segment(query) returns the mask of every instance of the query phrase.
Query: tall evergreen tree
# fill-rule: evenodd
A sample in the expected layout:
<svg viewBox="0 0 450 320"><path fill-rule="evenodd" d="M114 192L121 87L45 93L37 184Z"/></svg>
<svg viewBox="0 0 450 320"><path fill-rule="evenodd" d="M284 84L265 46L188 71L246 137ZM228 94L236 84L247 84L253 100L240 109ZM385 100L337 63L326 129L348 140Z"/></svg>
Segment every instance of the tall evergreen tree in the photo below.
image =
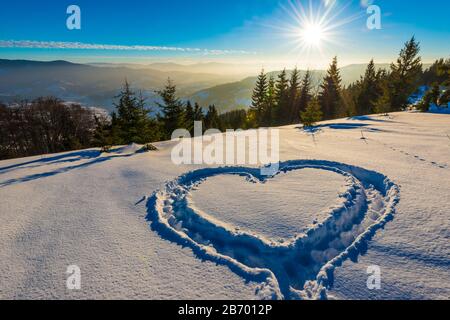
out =
<svg viewBox="0 0 450 320"><path fill-rule="evenodd" d="M361 88L361 80L359 80L343 88L343 89L341 93L342 102L345 116L349 117L353 117L357 114L356 107L358 98L360 94Z"/></svg>
<svg viewBox="0 0 450 320"><path fill-rule="evenodd" d="M264 111L266 102L268 85L267 81L267 77L263 69L257 79L255 87L253 91L252 100L252 104L250 108L250 112L252 112L254 116L256 126L260 126L263 121Z"/></svg>
<svg viewBox="0 0 450 320"><path fill-rule="evenodd" d="M167 83L163 90L155 91L160 97L163 103L157 103L163 113L159 120L163 123L164 129L164 134L166 139L169 139L174 131L177 129L184 128L185 126L185 114L182 102L179 99L176 95L176 87L169 78Z"/></svg>
<svg viewBox="0 0 450 320"><path fill-rule="evenodd" d="M276 106L274 124L278 124L282 123L283 115L284 110L286 110L288 105L289 87L289 81L287 78L286 68L278 75L275 87L275 94Z"/></svg>
<svg viewBox="0 0 450 320"><path fill-rule="evenodd" d="M391 110L401 110L407 107L408 99L415 91L417 89L418 81L422 73L422 67L421 58L419 55L420 49L420 45L416 40L414 36L407 42L406 42L404 47L401 51L396 63L391 64L390 94L391 104Z"/></svg>
<svg viewBox="0 0 450 320"><path fill-rule="evenodd" d="M441 80L439 83L444 86L450 86L450 59L446 59L445 61L441 61L443 62L439 65L437 73ZM447 94L448 96L448 91Z"/></svg>
<svg viewBox="0 0 450 320"><path fill-rule="evenodd" d="M117 139L116 143L124 143L126 144L134 142L139 143L147 143L159 137L158 131L154 122L148 116L149 111L145 106L145 100L140 92L138 97L132 90L127 80L125 81L121 93L116 97L120 100L115 104L117 112L113 114L113 128L115 139Z"/></svg>
<svg viewBox="0 0 450 320"><path fill-rule="evenodd" d="M308 105L312 98L311 89L312 91L312 81L311 74L309 70L307 70L302 80L301 85L298 104L299 108L299 113L305 111Z"/></svg>
<svg viewBox="0 0 450 320"><path fill-rule="evenodd" d="M194 105L194 120L197 121L202 121L204 120L204 116L203 109L201 108L197 102Z"/></svg>
<svg viewBox="0 0 450 320"><path fill-rule="evenodd" d="M445 107L445 106L449 106L450 102L450 91L448 88L446 91L441 94L438 100L438 105Z"/></svg>
<svg viewBox="0 0 450 320"><path fill-rule="evenodd" d="M288 104L288 108L285 112L284 119L284 123L288 124L293 123L297 121L299 117L300 110L298 102L300 87L300 73L297 67L292 71L291 77L289 83Z"/></svg>
<svg viewBox="0 0 450 320"><path fill-rule="evenodd" d="M301 112L300 117L301 121L305 128L309 128L313 126L319 121L322 119L322 113L320 105L317 99L318 98L312 98L308 104L308 105L305 111Z"/></svg>
<svg viewBox="0 0 450 320"><path fill-rule="evenodd" d="M388 85L383 85L382 88L382 92L380 96L377 100L374 105L374 112L386 115L391 111L391 103L389 90L387 86Z"/></svg>
<svg viewBox="0 0 450 320"><path fill-rule="evenodd" d="M185 127L191 134L192 135L193 133L195 117L194 109L190 101L187 101L185 111L185 120L186 122Z"/></svg>
<svg viewBox="0 0 450 320"><path fill-rule="evenodd" d="M450 59L444 59L442 58L437 60L427 69L423 73L421 77L421 84L429 86L436 82L445 86L450 85Z"/></svg>
<svg viewBox="0 0 450 320"><path fill-rule="evenodd" d="M217 110L215 106L214 105L210 105L208 109L208 111L204 119L204 122L205 130L212 129L217 129L223 131L223 127Z"/></svg>
<svg viewBox="0 0 450 320"><path fill-rule="evenodd" d="M321 89L319 96L319 102L321 106L324 118L325 119L332 119L338 116L342 112L341 87L341 80L340 73L338 68L337 57L335 57L332 62L322 83L320 87Z"/></svg>
<svg viewBox="0 0 450 320"><path fill-rule="evenodd" d="M235 129L233 130L242 129L246 129L247 110L233 110L228 112L227 112L220 115L219 116L221 123L225 130L226 129Z"/></svg>
<svg viewBox="0 0 450 320"><path fill-rule="evenodd" d="M274 120L274 113L276 106L276 85L275 80L273 76L270 76L269 78L267 91L267 95L266 99L262 125L267 127L272 125Z"/></svg>
<svg viewBox="0 0 450 320"><path fill-rule="evenodd" d="M356 111L357 115L364 115L371 114L375 112L375 104L382 92L380 92L380 85L376 69L375 68L374 60L372 59L368 65L364 76L361 82L361 89L358 96L356 106Z"/></svg>

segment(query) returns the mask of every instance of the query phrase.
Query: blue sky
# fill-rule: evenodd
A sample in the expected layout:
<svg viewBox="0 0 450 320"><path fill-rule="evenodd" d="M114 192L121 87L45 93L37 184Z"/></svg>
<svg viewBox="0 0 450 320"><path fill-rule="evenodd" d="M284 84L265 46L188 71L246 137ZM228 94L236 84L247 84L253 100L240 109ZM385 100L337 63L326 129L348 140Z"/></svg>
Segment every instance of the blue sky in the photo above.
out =
<svg viewBox="0 0 450 320"><path fill-rule="evenodd" d="M425 61L431 61L437 58L450 56L450 2L443 0L418 1L414 0L336 0L330 12L329 25L341 24L331 30L319 46L307 50L299 45L295 30L299 29L299 19L292 13L301 7L312 10L319 19L327 9L326 3L334 0L217 0L145 0L109 1L105 0L37 1L6 0L1 3L0 18L0 40L9 44L9 48L0 48L0 58L13 58L46 60L61 59L84 62L138 62L169 61L182 62L215 61L257 63L269 65L295 64L308 67L328 64L330 58L337 54L343 64L364 62L373 57L379 62L388 62L394 59L404 42L414 34L422 44L422 55ZM46 43L51 41L104 45L176 47L182 50L141 50L83 49L46 48ZM366 26L367 15L365 2L369 1L380 7L382 14L382 30L368 30ZM66 9L71 3L81 7L82 30L68 30L66 26ZM16 44L24 40L39 42L45 48L17 48L11 41ZM201 51L185 51L186 48L197 48Z"/></svg>

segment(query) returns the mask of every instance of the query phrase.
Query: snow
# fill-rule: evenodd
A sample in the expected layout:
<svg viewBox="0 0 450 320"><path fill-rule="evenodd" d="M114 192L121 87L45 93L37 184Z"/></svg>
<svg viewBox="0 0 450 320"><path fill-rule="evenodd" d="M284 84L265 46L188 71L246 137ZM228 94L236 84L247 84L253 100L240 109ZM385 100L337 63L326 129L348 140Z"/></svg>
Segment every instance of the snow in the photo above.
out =
<svg viewBox="0 0 450 320"><path fill-rule="evenodd" d="M158 152L138 153L139 145L123 147L107 154L94 149L0 162L0 298L51 299L121 298L174 299L224 299L319 298L344 299L450 299L450 202L450 114L392 113L390 117L372 116L324 122L313 135L294 126L280 127L282 170L276 177L262 178L257 168L218 168L172 164L170 157L173 142L157 142ZM66 268L73 263L81 267L82 282L81 291L66 290ZM368 290L366 268L372 265L380 266L382 273L382 290Z"/></svg>
<svg viewBox="0 0 450 320"><path fill-rule="evenodd" d="M207 180L192 193L194 206L218 219L230 224L235 228L244 229L249 232L255 232L261 236L276 240L288 240L297 234L305 232L308 226L316 220L320 221L327 217L327 209L335 203L339 194L346 182L344 177L333 172L311 169L307 169L299 171L280 175L264 184L243 183L243 177L229 176L216 176ZM246 195L245 204L241 200L241 193Z"/></svg>

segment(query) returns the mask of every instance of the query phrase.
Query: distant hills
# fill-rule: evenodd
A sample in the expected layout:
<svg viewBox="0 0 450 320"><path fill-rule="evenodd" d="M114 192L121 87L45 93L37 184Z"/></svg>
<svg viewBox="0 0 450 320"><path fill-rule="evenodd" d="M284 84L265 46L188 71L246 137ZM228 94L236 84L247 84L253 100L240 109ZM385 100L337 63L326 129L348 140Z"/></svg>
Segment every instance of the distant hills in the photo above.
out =
<svg viewBox="0 0 450 320"><path fill-rule="evenodd" d="M124 63L120 64L104 63L91 63L89 65L107 67L117 67L119 66L134 69L151 69L166 72L174 72L212 74L226 76L230 76L242 78L253 75L259 72L259 68L254 65L243 65L227 63L212 62L198 63L185 65L171 62L157 62L159 63L144 64Z"/></svg>
<svg viewBox="0 0 450 320"><path fill-rule="evenodd" d="M190 65L184 65L173 63L155 63L146 65L132 64L110 64L106 63L86 64L78 64L65 61L56 61L46 62L22 60L0 60L0 101L7 102L13 102L23 99L31 99L42 96L55 96L66 101L76 102L87 106L100 107L112 112L114 99L126 78L135 89L141 90L151 106L157 98L154 91L161 88L169 77L176 83L179 96L184 99L189 99L193 102L197 102L204 107L213 104L222 112L242 108L246 108L250 105L252 92L256 80L256 72L251 73L251 68L242 67L238 65L218 63L201 63ZM357 80L365 71L367 64L355 64L341 68L342 84L347 85ZM312 70L313 83L318 86L326 71L322 70ZM389 64L379 64L376 68L389 68ZM269 73L276 77L280 71ZM248 74L255 74L249 78ZM301 71L302 77L305 71Z"/></svg>
<svg viewBox="0 0 450 320"><path fill-rule="evenodd" d="M240 79L240 76L188 72L175 70L171 71L164 71L153 69L149 67L133 67L118 65L104 65L98 66L92 65L71 63L66 61L57 61L45 62L21 60L0 60L0 101L7 102L12 102L23 99L33 99L40 96L55 96L63 100L77 102L84 105L101 107L112 111L114 98L118 93L126 78L134 88L143 90L143 94L152 102L154 98L154 90L159 89L163 86L169 77L176 83L181 96L187 96L202 89Z"/></svg>

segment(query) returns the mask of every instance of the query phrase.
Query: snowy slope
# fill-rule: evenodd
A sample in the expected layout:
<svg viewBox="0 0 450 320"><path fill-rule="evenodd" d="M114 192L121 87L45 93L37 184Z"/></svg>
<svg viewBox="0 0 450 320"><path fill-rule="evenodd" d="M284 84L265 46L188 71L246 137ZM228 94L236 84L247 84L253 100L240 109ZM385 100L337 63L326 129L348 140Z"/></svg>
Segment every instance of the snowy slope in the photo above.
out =
<svg viewBox="0 0 450 320"><path fill-rule="evenodd" d="M210 168L185 175L202 166L176 166L170 160L172 142L158 143L159 152L135 153L137 146L130 146L106 155L94 150L88 150L0 162L0 299L22 298L83 299L87 298L220 299L299 298L311 293L338 299L450 299L450 139L450 115L410 113L395 113L389 118L374 116L325 122L314 136L293 126L280 128L282 166L286 171L266 181L257 175L258 169L240 168L223 170ZM66 290L66 267L74 264L81 267L83 288L79 291ZM371 264L380 266L382 273L382 290L367 290L367 269ZM172 186L181 187L179 207L168 201L174 195ZM189 210L193 210L196 219L189 219ZM159 197L151 196L160 189ZM310 290L302 290L310 283ZM341 226L334 230L331 225Z"/></svg>

